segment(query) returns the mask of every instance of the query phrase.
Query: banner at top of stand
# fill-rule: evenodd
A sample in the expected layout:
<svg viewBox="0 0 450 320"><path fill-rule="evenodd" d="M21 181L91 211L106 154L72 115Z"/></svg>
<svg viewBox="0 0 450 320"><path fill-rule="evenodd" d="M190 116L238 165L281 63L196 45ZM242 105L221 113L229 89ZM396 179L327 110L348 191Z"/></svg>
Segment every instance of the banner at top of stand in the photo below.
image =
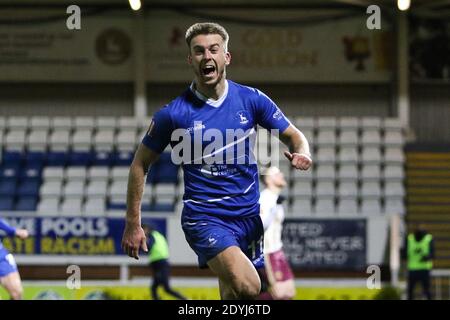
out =
<svg viewBox="0 0 450 320"><path fill-rule="evenodd" d="M393 38L390 24L382 18L381 29L370 30L367 26L368 15L362 10L356 12L340 10L331 11L299 9L282 10L244 9L198 10L150 10L144 15L142 23L130 12L108 12L91 16L81 5L80 29L70 30L66 22L70 15L62 11L61 19L38 23L11 24L2 27L0 33L0 81L33 81L130 82L135 78L139 60L135 58L138 48L142 48L145 59L142 63L147 81L157 83L173 82L189 83L193 76L187 61L188 50L184 36L187 28L195 22L212 21L222 24L230 35L229 50L232 55L231 65L227 68L229 78L239 82L285 83L310 82L387 82L391 80Z"/></svg>

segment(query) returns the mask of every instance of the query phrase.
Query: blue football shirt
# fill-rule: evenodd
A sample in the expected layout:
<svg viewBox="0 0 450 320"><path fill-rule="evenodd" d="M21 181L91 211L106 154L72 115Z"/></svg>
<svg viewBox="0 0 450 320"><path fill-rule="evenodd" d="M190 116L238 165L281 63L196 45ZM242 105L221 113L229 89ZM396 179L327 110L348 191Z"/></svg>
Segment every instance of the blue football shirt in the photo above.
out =
<svg viewBox="0 0 450 320"><path fill-rule="evenodd" d="M7 233L5 234L10 236L15 235L16 229L7 224L5 220L1 219L0 220L0 230L1 230ZM7 249L3 246L1 240L0 243L0 260L2 259L9 253Z"/></svg>
<svg viewBox="0 0 450 320"><path fill-rule="evenodd" d="M232 216L249 217L259 214L259 195L258 168L252 152L258 125L268 130L276 129L281 133L288 128L290 122L272 100L259 90L227 80L226 88L223 96L215 102L202 97L192 86L177 98L155 113L147 133L142 140L143 144L159 154L170 144L172 148L172 160L180 161L184 172L185 191L183 199L185 209L182 213L197 212L220 216Z"/></svg>

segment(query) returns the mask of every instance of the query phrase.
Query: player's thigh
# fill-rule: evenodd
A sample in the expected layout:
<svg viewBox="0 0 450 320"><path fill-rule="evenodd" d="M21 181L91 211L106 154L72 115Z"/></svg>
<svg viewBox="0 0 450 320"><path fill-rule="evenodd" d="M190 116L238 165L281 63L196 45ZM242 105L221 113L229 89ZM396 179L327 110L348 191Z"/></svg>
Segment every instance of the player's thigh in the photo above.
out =
<svg viewBox="0 0 450 320"><path fill-rule="evenodd" d="M223 281L226 284L232 284L242 282L250 282L259 285L259 277L255 268L247 256L242 251L238 246L230 246L208 261L208 265L213 272L218 275L219 279Z"/></svg>

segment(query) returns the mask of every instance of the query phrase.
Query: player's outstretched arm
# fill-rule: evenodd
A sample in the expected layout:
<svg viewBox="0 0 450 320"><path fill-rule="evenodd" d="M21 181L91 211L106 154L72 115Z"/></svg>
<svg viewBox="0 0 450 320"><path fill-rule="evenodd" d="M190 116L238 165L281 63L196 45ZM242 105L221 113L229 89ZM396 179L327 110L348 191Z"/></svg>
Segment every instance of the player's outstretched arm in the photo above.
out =
<svg viewBox="0 0 450 320"><path fill-rule="evenodd" d="M146 175L150 167L158 159L159 154L151 150L141 143L138 148L133 161L130 167L127 192L127 201L126 224L122 240L122 248L127 255L136 259L139 259L139 251L141 247L146 253L147 251L146 237L141 225L141 202L144 189Z"/></svg>
<svg viewBox="0 0 450 320"><path fill-rule="evenodd" d="M308 142L304 134L293 125L291 124L280 136L281 141L289 148L289 151L285 151L284 154L291 163L292 167L302 170L307 170L311 167L312 163L311 155Z"/></svg>

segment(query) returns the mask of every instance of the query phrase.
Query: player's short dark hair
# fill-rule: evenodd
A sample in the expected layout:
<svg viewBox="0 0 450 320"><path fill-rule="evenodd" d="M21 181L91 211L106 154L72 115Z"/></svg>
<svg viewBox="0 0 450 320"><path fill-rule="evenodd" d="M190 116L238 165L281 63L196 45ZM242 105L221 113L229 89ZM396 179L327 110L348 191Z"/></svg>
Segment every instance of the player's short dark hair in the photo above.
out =
<svg viewBox="0 0 450 320"><path fill-rule="evenodd" d="M195 36L200 35L217 34L221 36L223 40L224 44L225 51L227 51L228 45L229 36L227 32L224 27L216 23L210 22L204 22L200 23L196 23L188 28L186 32L185 39L188 46L190 48L191 41Z"/></svg>

